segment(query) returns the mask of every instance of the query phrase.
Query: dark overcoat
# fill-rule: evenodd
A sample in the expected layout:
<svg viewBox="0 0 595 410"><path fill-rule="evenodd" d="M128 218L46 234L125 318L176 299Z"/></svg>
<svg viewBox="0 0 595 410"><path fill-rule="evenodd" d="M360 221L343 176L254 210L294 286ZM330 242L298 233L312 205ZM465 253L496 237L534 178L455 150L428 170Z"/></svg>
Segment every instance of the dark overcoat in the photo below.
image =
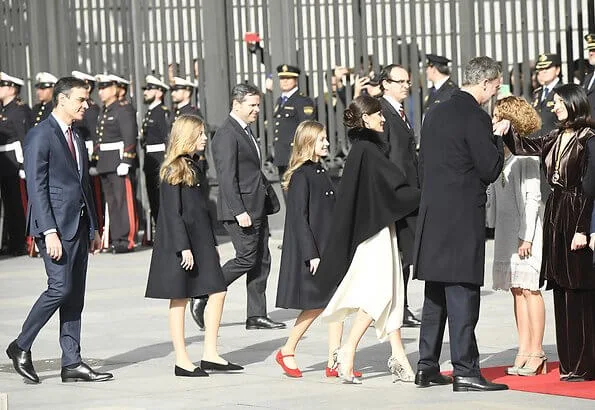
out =
<svg viewBox="0 0 595 410"><path fill-rule="evenodd" d="M169 299L196 297L210 294L226 290L226 285L221 268L207 200L201 185L206 181L195 161L188 157L184 159L194 168L197 178L194 186L174 185L162 181L160 189L160 201L162 205L159 212L146 292L146 297ZM194 260L193 270L186 271L181 266L181 250L191 249Z"/></svg>
<svg viewBox="0 0 595 410"><path fill-rule="evenodd" d="M320 258L329 239L333 210L336 194L332 182L321 164L307 161L294 172L291 178L288 190L283 242L276 303L277 307L297 309L311 309L324 308L333 294L321 291L310 272L309 261L315 258Z"/></svg>
<svg viewBox="0 0 595 410"><path fill-rule="evenodd" d="M333 292L345 276L354 256L357 246L393 223L397 223L413 213L417 209L419 202L419 189L408 185L405 175L388 159L378 144L382 144L381 137L373 131L366 129L353 129L348 132L353 143L343 173L333 217L330 239L325 249L315 278L320 285L321 292Z"/></svg>
<svg viewBox="0 0 595 410"><path fill-rule="evenodd" d="M501 138L493 136L491 118L481 107L472 95L464 91L456 91L449 100L434 107L426 116L422 129L419 162L420 168L421 200L417 224L414 252L414 277L422 280L455 283L464 283L483 285L484 279L485 245L485 209L487 185L497 179L503 167L503 146Z"/></svg>

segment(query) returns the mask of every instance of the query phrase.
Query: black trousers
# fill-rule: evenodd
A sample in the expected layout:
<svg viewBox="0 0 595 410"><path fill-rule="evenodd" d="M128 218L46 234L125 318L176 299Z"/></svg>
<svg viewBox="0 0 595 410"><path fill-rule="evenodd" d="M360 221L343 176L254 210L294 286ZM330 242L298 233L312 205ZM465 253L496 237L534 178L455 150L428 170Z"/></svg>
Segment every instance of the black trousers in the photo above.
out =
<svg viewBox="0 0 595 410"><path fill-rule="evenodd" d="M152 218L155 223L157 222L159 207L159 188L160 184L159 177L159 172L161 164L163 160L163 152L158 152L156 153L146 153L145 158L144 169L146 186Z"/></svg>
<svg viewBox="0 0 595 410"><path fill-rule="evenodd" d="M559 288L553 288L557 348L560 364L560 374L581 376L587 379L595 379L595 290L578 290Z"/></svg>
<svg viewBox="0 0 595 410"><path fill-rule="evenodd" d="M80 349L81 321L81 314L83 309L88 257L89 241L89 221L87 216L83 214L76 236L70 241L62 240L63 255L57 262L48 256L44 238L36 238L36 243L44 262L47 276L47 289L39 297L33 306L22 327L21 333L17 339L17 346L26 351L30 350L33 343L39 332L58 309L60 317L60 344L62 351L62 357L61 362L63 367L81 362Z"/></svg>
<svg viewBox="0 0 595 410"><path fill-rule="evenodd" d="M420 329L419 355L418 370L439 371L439 363L446 320L448 317L450 341L450 352L454 376L480 376L479 355L475 334L475 327L479 318L480 298L480 287L476 285L458 283L426 282L425 286L421 328Z"/></svg>
<svg viewBox="0 0 595 410"><path fill-rule="evenodd" d="M8 252L22 251L25 247L26 229L25 212L22 203L20 180L17 174L13 176L0 176L0 196L3 204L5 215L5 227L7 235L5 236L8 240Z"/></svg>
<svg viewBox="0 0 595 410"><path fill-rule="evenodd" d="M236 253L235 258L228 261L222 267L224 277L228 286L240 277L246 273L247 303L247 317L267 316L266 299L266 290L267 280L270 272L271 258L268 245L269 235L268 217L252 220L253 226L246 228L242 228L234 221L223 221L224 226L231 238Z"/></svg>
<svg viewBox="0 0 595 410"><path fill-rule="evenodd" d="M106 201L108 206L109 224L111 242L113 246L132 249L135 243L136 227L135 199L133 185L130 176L119 176L115 173L101 174L101 183ZM129 172L134 172L131 168Z"/></svg>

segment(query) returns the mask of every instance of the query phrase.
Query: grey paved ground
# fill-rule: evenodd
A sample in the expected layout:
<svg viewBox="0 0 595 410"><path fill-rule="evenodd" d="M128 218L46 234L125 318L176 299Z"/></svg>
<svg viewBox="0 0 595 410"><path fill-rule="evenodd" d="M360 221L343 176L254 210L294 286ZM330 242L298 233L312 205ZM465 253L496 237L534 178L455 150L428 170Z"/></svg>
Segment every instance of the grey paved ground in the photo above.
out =
<svg viewBox="0 0 595 410"><path fill-rule="evenodd" d="M286 409L310 408L323 409L427 408L462 409L488 408L501 409L550 408L554 409L593 408L593 401L511 391L491 393L453 393L450 387L436 387L420 390L409 384L393 384L386 368L389 347L387 343L377 344L373 330L365 335L355 363L365 374L364 384L359 386L343 385L336 380L325 379L322 374L326 361L326 327L316 323L298 349L298 359L305 376L299 380L285 378L274 360L274 353L284 341L288 331L245 331L243 324L245 317L245 287L241 280L230 286L219 341L221 354L228 359L246 366L245 373L233 375L220 374L198 380L173 377L174 358L168 334L167 302L145 299L143 295L151 251L146 250L127 255L103 254L92 258L89 271L83 325L83 356L87 362L115 374L115 381L97 384L62 384L59 377L59 354L57 316L52 319L42 331L32 349L36 368L42 379L41 385L27 385L14 372L4 352L0 358L0 393L7 393L9 409L199 409L255 408ZM46 284L41 260L22 257L0 260L0 346L3 350L17 334L30 306ZM477 332L483 367L508 364L512 362L516 340L510 295L491 291L490 275L486 275L487 283L483 292L481 317ZM297 312L274 309L280 252L277 248L283 232L274 228L271 243L273 266L268 288L268 302L272 318L291 324ZM551 294L546 294L547 323L544 348L550 360L556 360ZM201 359L203 334L196 328L188 314L187 339L191 356L197 361ZM418 329L403 329L403 336L411 364L417 361ZM410 305L418 313L422 303L422 283L415 281L410 284ZM231 243L224 243L220 248L224 261L232 255ZM441 360L448 369L449 350L446 343ZM281 226L281 216L275 216L273 228ZM488 243L488 269L490 265L491 243Z"/></svg>

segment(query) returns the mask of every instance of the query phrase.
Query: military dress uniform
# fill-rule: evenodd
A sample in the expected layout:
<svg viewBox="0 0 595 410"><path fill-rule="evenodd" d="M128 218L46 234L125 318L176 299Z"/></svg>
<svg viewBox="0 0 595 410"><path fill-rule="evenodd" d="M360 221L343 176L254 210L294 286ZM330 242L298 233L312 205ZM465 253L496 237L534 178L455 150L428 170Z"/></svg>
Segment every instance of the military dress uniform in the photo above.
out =
<svg viewBox="0 0 595 410"><path fill-rule="evenodd" d="M40 122L48 118L53 110L54 106L52 101L48 101L50 102L46 102L35 104L32 109L33 117L33 126L37 126Z"/></svg>
<svg viewBox="0 0 595 410"><path fill-rule="evenodd" d="M97 122L97 143L94 150L93 158L97 171L100 176L104 195L108 208L110 237L113 251L117 253L129 251L134 248L137 226L137 219L135 207L135 198L132 180L135 162L137 158L136 147L137 126L134 111L127 107L128 102L116 100L108 106L104 106L99 114ZM121 163L129 165L128 175L117 176L117 168Z"/></svg>
<svg viewBox="0 0 595 410"><path fill-rule="evenodd" d="M6 234L3 233L3 238L7 239L7 252L13 255L21 255L26 253L25 244L25 227L26 193L24 180L19 177L19 171L23 171L23 162L24 158L22 146L25 136L31 125L31 112L29 107L16 96L12 101L5 105L0 104L0 195L4 209ZM23 86L22 80L0 73L0 84L7 86Z"/></svg>
<svg viewBox="0 0 595 410"><path fill-rule="evenodd" d="M288 165L291 154L294 136L297 126L302 122L306 120L314 120L316 117L316 110L313 100L300 92L299 89L295 89L293 93L288 97L283 94L278 99L273 111L274 125L274 135L273 139L274 155L274 165L278 167L279 177L281 179ZM300 73L299 68L284 64L277 68L279 77L298 77Z"/></svg>
<svg viewBox="0 0 595 410"><path fill-rule="evenodd" d="M152 217L156 223L159 210L159 171L164 158L169 131L169 117L170 113L167 107L161 103L148 110L144 118L141 129L142 139L142 143L144 147L145 153L143 170L145 174L147 191Z"/></svg>
<svg viewBox="0 0 595 410"><path fill-rule="evenodd" d="M423 107L424 115L434 106L439 103L447 100L460 88L450 77L437 89L434 84L428 91L429 92L424 101ZM445 57L439 56L432 54L427 54L426 56L429 66L435 66L440 65L446 67L451 60Z"/></svg>
<svg viewBox="0 0 595 410"><path fill-rule="evenodd" d="M591 118L595 121L595 71L592 71L585 79L583 85L587 94L591 110ZM595 33L590 33L584 36L587 43L587 50L591 53L595 52Z"/></svg>
<svg viewBox="0 0 595 410"><path fill-rule="evenodd" d="M562 85L562 81L556 80L557 82L553 87L549 87L544 96L544 86L541 86L534 90L532 97L532 105L539 114L542 121L542 126L540 131L534 135L542 135L551 131L556 128L557 118L555 114L552 111L554 104L553 98L555 93L556 88ZM552 54L541 54L538 58L536 65L536 70L541 70L549 68L552 66L560 66L561 62L559 56Z"/></svg>
<svg viewBox="0 0 595 410"><path fill-rule="evenodd" d="M189 103L181 107L177 107L174 112L173 123L179 116L184 115L194 115L203 118L201 111L195 106Z"/></svg>

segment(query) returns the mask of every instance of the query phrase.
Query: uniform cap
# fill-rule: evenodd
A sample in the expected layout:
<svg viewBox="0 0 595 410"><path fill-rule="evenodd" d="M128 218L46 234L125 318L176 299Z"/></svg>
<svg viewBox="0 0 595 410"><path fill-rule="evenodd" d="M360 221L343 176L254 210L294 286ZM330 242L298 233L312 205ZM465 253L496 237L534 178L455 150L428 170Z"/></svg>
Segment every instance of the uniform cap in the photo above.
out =
<svg viewBox="0 0 595 410"><path fill-rule="evenodd" d="M92 82L92 83L96 82L96 78L89 74L79 71L75 70L71 72L71 75L75 78L85 81L87 83Z"/></svg>
<svg viewBox="0 0 595 410"><path fill-rule="evenodd" d="M447 65L451 60L445 57L436 55L434 54L426 54L426 58L427 60L429 65L437 65L435 64L443 65Z"/></svg>
<svg viewBox="0 0 595 410"><path fill-rule="evenodd" d="M97 84L97 88L101 89L107 87L118 84L117 80L114 77L116 76L105 74L99 74L95 76L95 77Z"/></svg>
<svg viewBox="0 0 595 410"><path fill-rule="evenodd" d="M380 85L381 81L380 76L380 74L375 74L374 72L370 72L369 76L369 80L368 84L375 87Z"/></svg>
<svg viewBox="0 0 595 410"><path fill-rule="evenodd" d="M22 79L15 77L9 75L3 72L0 72L0 86L6 86L19 87L24 86L24 82Z"/></svg>
<svg viewBox="0 0 595 410"><path fill-rule="evenodd" d="M45 89L46 88L52 88L58 80L55 76L50 73L46 72L41 72L36 75L36 81L35 88Z"/></svg>
<svg viewBox="0 0 595 410"><path fill-rule="evenodd" d="M156 77L152 75L147 75L145 79L146 83L146 85L142 87L144 91L145 90L155 89L159 89L165 92L165 91L169 90L169 86L160 80Z"/></svg>
<svg viewBox="0 0 595 410"><path fill-rule="evenodd" d="M173 81L172 90L182 89L186 89L190 91L193 91L196 87L196 85L192 82L183 78L179 77L173 77Z"/></svg>
<svg viewBox="0 0 595 410"><path fill-rule="evenodd" d="M590 51L595 51L595 33L590 33L584 36L584 37L587 43L587 45L586 49Z"/></svg>
<svg viewBox="0 0 595 410"><path fill-rule="evenodd" d="M542 54L538 57L535 69L538 70L542 70L547 69L553 66L556 67L561 67L561 61L560 57L556 54Z"/></svg>
<svg viewBox="0 0 595 410"><path fill-rule="evenodd" d="M295 77L293 78L299 77L301 71L298 67L285 64L284 64L277 66L277 72L279 77Z"/></svg>
<svg viewBox="0 0 595 410"><path fill-rule="evenodd" d="M131 82L123 78L116 75L110 75L111 78L116 82L118 86L123 87L125 88L131 84Z"/></svg>

